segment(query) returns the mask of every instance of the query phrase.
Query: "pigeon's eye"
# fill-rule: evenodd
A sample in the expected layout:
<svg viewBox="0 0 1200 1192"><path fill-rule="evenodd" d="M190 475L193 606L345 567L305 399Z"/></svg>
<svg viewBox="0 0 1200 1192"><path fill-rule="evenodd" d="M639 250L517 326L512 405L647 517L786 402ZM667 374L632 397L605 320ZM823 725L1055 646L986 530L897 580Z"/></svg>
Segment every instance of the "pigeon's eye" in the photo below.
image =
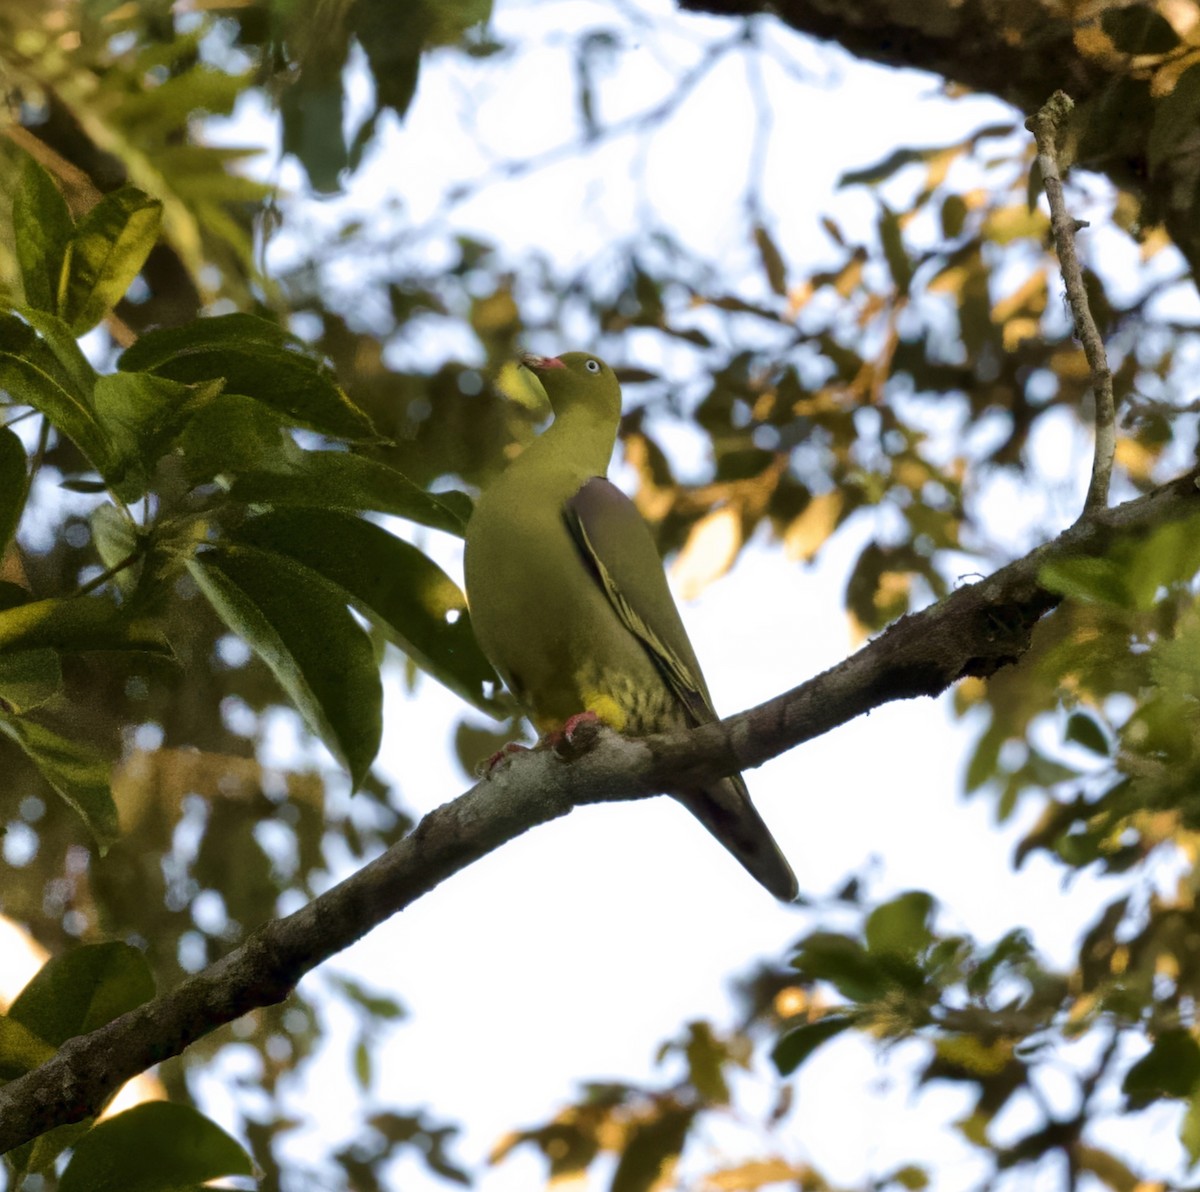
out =
<svg viewBox="0 0 1200 1192"><path fill-rule="evenodd" d="M601 365L596 359L588 359L585 364L585 368L592 373L599 373L601 370Z"/></svg>

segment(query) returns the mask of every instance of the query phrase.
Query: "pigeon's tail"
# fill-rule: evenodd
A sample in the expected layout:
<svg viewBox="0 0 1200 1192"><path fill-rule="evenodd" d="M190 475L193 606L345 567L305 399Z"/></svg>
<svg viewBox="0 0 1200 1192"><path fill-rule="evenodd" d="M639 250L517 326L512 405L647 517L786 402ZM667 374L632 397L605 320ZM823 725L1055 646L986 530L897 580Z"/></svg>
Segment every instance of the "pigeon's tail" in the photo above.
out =
<svg viewBox="0 0 1200 1192"><path fill-rule="evenodd" d="M736 774L705 790L680 792L674 795L742 865L757 881L780 901L793 902L798 894L798 884L792 869L751 801L744 780Z"/></svg>

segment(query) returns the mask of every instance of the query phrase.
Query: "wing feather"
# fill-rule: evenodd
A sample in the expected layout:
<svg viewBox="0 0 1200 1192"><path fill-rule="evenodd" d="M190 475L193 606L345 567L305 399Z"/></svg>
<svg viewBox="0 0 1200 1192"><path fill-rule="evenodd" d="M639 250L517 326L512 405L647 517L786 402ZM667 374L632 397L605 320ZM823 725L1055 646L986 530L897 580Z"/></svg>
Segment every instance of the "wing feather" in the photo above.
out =
<svg viewBox="0 0 1200 1192"><path fill-rule="evenodd" d="M583 558L622 624L641 643L694 724L703 724L717 718L698 662L673 599L650 531L634 505L617 487L599 476L586 482L566 504L564 520Z"/></svg>

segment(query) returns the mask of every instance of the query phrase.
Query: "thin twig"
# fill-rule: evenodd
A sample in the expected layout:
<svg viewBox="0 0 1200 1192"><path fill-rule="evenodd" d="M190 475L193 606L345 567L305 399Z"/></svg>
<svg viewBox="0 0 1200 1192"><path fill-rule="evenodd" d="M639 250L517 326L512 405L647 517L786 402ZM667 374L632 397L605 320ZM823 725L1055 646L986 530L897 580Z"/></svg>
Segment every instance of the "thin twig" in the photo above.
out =
<svg viewBox="0 0 1200 1192"><path fill-rule="evenodd" d="M29 498L35 478L43 463L49 442L50 428L50 420L44 417L39 427L37 442L33 457L27 473L25 488L20 507L23 509Z"/></svg>
<svg viewBox="0 0 1200 1192"><path fill-rule="evenodd" d="M110 580L139 561L144 554L145 548L140 542L137 547L111 566L78 587L73 595L77 597L86 595L102 586Z"/></svg>
<svg viewBox="0 0 1200 1192"><path fill-rule="evenodd" d="M1086 224L1074 220L1067 211L1058 161L1058 139L1064 123L1074 107L1072 100L1063 91L1056 91L1039 111L1025 122L1025 127L1034 135L1038 151L1037 158L1051 212L1051 227L1076 331L1090 368L1095 404L1095 441L1092 473L1084 507L1087 511L1107 505L1115 448L1115 408L1112 379L1103 342L1090 310L1075 244L1075 233Z"/></svg>
<svg viewBox="0 0 1200 1192"><path fill-rule="evenodd" d="M673 90L659 102L599 128L597 138L586 146L590 149L603 142L611 142L628 135L645 132L661 124L678 110L686 100L712 72L725 55L741 46L745 40L740 30L731 36L709 44L698 61L679 77ZM569 140L528 157L507 159L495 162L479 177L451 188L443 197L438 214L444 216L495 183L514 181L567 159L581 155L578 141Z"/></svg>

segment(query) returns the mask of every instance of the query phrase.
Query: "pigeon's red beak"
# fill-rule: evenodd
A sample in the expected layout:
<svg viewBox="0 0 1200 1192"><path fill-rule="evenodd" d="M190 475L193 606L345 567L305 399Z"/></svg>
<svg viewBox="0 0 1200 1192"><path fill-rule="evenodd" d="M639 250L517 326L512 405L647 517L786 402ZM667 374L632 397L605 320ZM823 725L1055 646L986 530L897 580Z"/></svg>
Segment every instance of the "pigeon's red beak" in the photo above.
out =
<svg viewBox="0 0 1200 1192"><path fill-rule="evenodd" d="M546 357L526 352L520 355L520 363L536 373L542 371L555 368L566 368L560 359L553 357Z"/></svg>

